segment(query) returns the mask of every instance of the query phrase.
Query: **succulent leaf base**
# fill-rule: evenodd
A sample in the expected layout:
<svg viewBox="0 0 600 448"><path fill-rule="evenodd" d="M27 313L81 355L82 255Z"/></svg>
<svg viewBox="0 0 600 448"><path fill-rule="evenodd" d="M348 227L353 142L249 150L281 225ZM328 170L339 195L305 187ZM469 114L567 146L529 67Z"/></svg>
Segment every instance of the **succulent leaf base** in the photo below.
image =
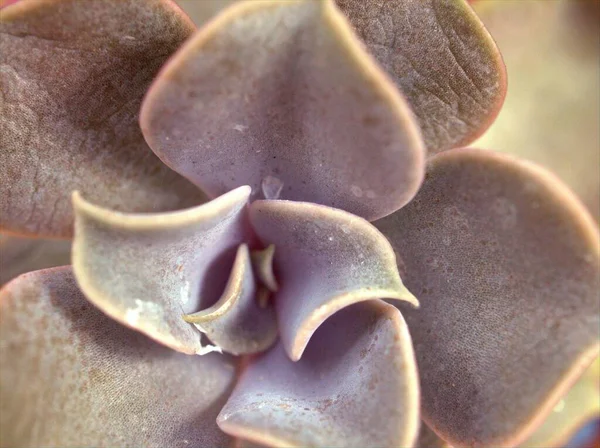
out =
<svg viewBox="0 0 600 448"><path fill-rule="evenodd" d="M0 294L0 445L5 446L146 446L153 447L294 446L354 447L517 446L526 440L598 355L600 240L597 224L573 193L553 174L530 162L494 152L464 147L483 134L500 110L506 91L506 71L496 44L465 0L253 0L232 4L198 30L171 0L22 0L2 9L0 51L1 114L0 224L3 231L28 236L73 239L72 265L30 272L6 284Z"/></svg>

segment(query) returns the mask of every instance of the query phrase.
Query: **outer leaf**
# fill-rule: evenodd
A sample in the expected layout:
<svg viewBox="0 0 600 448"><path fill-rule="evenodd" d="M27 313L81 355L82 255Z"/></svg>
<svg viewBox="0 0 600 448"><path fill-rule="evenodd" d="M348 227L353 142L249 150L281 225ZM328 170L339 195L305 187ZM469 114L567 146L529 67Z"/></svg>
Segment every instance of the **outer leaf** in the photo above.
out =
<svg viewBox="0 0 600 448"><path fill-rule="evenodd" d="M70 264L71 252L71 241L22 238L4 234L0 234L0 286L21 274L35 270Z"/></svg>
<svg viewBox="0 0 600 448"><path fill-rule="evenodd" d="M204 198L193 186L163 165L147 147L137 123L141 99L161 65L193 31L193 24L168 0L39 0L19 2L2 10L0 21L0 114L2 118L0 130L0 227L11 232L67 237L72 235L73 218L69 194L76 189L95 202L118 210L139 211L173 210L199 203Z"/></svg>
<svg viewBox="0 0 600 448"><path fill-rule="evenodd" d="M584 425L600 415L600 357L596 359L579 380L557 404L544 422L521 446L521 448L558 448L565 447L569 441Z"/></svg>
<svg viewBox="0 0 600 448"><path fill-rule="evenodd" d="M524 442L519 445L520 448L559 448L567 446L580 447L585 446L574 442L569 445L569 441L577 430L581 429L584 424L597 417L600 411L600 386L599 382L600 358L596 359L577 382L552 410L541 426ZM452 448L448 444L437 436L426 424L422 422L416 448Z"/></svg>
<svg viewBox="0 0 600 448"><path fill-rule="evenodd" d="M0 445L13 447L68 446L137 446L152 447L225 446L230 440L216 426L215 419L234 382L235 369L231 359L222 355L192 357L180 354L158 344L141 334L130 330L105 316L82 296L69 268L57 268L23 275L2 289L0 304Z"/></svg>
<svg viewBox="0 0 600 448"><path fill-rule="evenodd" d="M275 267L281 286L276 296L276 307L282 344L292 360L298 361L315 330L330 316L342 308L359 301L384 298L405 300L416 306L418 302L403 285L397 270L393 249L383 235L367 221L347 212L309 203L286 201L256 201L251 205L250 216L252 224L259 238L266 244L274 244L276 248Z"/></svg>
<svg viewBox="0 0 600 448"><path fill-rule="evenodd" d="M229 280L222 296L216 304L209 308L199 312L185 316L185 320L192 323L214 343L219 347L229 353L236 355L256 353L263 351L270 347L277 340L277 323L273 307L260 307L256 298L257 290L248 248L245 244L239 247Z"/></svg>
<svg viewBox="0 0 600 448"><path fill-rule="evenodd" d="M132 215L109 211L87 203L78 194L74 195L74 207L76 211L76 232L73 249L73 267L78 282L87 298L107 314L122 323L138 330L172 348L187 353L204 353L199 331L183 319L183 315L212 305L223 291L237 246L242 243L252 241L252 233L247 221L246 204L250 191L248 187L242 187L202 206L178 212L160 214Z"/></svg>
<svg viewBox="0 0 600 448"><path fill-rule="evenodd" d="M506 90L506 71L499 52L492 38L465 0L336 0L370 51L395 82L406 97L421 126L427 148L432 153L465 145L473 141L489 127L500 110Z"/></svg>
<svg viewBox="0 0 600 448"><path fill-rule="evenodd" d="M455 150L432 158L423 188L413 203L403 210L375 224L390 239L403 263L401 269L408 287L419 295L422 307L417 313L407 310L406 317L413 337L423 390L422 408L425 421L441 436L455 446L514 446L527 437L598 353L600 242L597 228L583 207L557 179L539 167L504 156L476 150Z"/></svg>
<svg viewBox="0 0 600 448"><path fill-rule="evenodd" d="M320 327L301 361L293 363L280 345L251 362L242 375L231 397L218 417L218 424L227 433L273 447L290 446L363 447L411 446L418 432L418 386L416 368L407 328L399 312L391 306L379 301L357 304L341 311Z"/></svg>
<svg viewBox="0 0 600 448"><path fill-rule="evenodd" d="M577 193L596 219L600 221L600 101L600 54L598 43L600 16L597 1L519 1L487 0L474 3L474 7L495 38L507 63L510 86L505 104L495 123L476 144L529 159L546 167L555 173Z"/></svg>
<svg viewBox="0 0 600 448"><path fill-rule="evenodd" d="M424 151L416 125L403 99L363 49L332 0L274 0L237 3L205 27L173 58L154 83L143 105L141 123L146 140L163 161L214 197L243 184L251 185L257 197L265 180L274 185L283 183L280 198L316 202L347 210L370 219L384 216L406 204L415 194L422 180Z"/></svg>

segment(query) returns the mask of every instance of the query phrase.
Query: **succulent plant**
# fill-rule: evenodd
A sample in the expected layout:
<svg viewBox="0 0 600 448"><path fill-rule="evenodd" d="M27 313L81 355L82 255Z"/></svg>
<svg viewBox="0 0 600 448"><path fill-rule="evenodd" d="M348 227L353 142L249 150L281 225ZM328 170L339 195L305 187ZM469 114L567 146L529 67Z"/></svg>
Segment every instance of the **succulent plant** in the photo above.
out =
<svg viewBox="0 0 600 448"><path fill-rule="evenodd" d="M0 441L3 446L335 446L428 446L437 442L460 446L515 446L525 441L598 354L600 239L597 224L570 190L551 173L533 163L490 151L464 147L484 133L501 109L506 87L505 69L496 44L465 0L266 0L235 3L197 31L188 17L169 0L23 0L2 10L0 44L2 112L0 191L2 231L31 236L73 238L72 265L26 273L4 286L0 294ZM421 418L427 425L418 441Z"/></svg>

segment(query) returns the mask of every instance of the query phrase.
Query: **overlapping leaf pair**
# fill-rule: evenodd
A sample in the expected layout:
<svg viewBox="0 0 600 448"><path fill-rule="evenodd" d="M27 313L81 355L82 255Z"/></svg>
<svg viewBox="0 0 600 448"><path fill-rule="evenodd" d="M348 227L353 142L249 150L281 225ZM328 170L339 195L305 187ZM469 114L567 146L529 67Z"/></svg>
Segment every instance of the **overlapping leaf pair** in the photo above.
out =
<svg viewBox="0 0 600 448"><path fill-rule="evenodd" d="M486 129L501 105L505 84L503 65L491 39L466 3L455 1L284 1L248 2L232 6L194 35L190 21L167 0L66 0L25 0L2 11L2 72L3 116L2 227L8 231L58 236L74 235L73 266L26 274L3 288L0 361L2 368L0 428L4 443L23 445L85 445L224 446L230 436L272 446L413 446L421 415L437 434L454 445L516 445L526 437L597 354L599 241L597 228L582 206L558 180L534 165L475 149L450 149L470 142ZM418 304L399 276L422 303L419 310L389 305L382 298ZM216 199L193 208L204 196L192 183Z"/></svg>

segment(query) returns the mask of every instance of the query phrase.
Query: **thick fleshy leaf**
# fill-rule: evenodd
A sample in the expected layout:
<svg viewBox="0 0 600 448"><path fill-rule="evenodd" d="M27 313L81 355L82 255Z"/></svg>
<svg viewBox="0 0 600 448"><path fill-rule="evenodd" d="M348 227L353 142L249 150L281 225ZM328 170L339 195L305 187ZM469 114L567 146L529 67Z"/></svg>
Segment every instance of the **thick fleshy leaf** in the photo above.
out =
<svg viewBox="0 0 600 448"><path fill-rule="evenodd" d="M197 311L213 304L223 291L238 245L253 240L248 221L246 205L250 192L249 187L241 187L204 205L184 211L160 214L134 215L115 212L100 208L84 201L78 194L73 195L76 216L73 252L73 266L78 283L89 300L114 319L142 332L173 349L188 353L204 353L199 331L183 319L184 314Z"/></svg>
<svg viewBox="0 0 600 448"><path fill-rule="evenodd" d="M253 267L257 277L264 286L268 288L269 291L276 292L279 288L273 269L273 260L275 252L275 246L272 244L262 250L256 250L251 254Z"/></svg>
<svg viewBox="0 0 600 448"><path fill-rule="evenodd" d="M400 208L414 196L421 182L424 169L424 151L417 126L404 100L362 47L332 0L274 0L236 4L220 15L188 42L167 65L150 89L142 108L141 125L148 143L164 162L212 195L218 195L240 185L251 185L256 199L263 191L279 193L278 198L313 202L337 207L370 219L384 216Z"/></svg>
<svg viewBox="0 0 600 448"><path fill-rule="evenodd" d="M386 70L406 97L420 124L428 151L434 153L468 144L484 132L496 117L503 102L506 91L506 71L499 52L492 38L465 0L335 0L341 9L345 13L370 52Z"/></svg>
<svg viewBox="0 0 600 448"><path fill-rule="evenodd" d="M351 306L337 313L318 330L301 360L295 363L290 360L281 344L249 363L217 420L220 428L231 435L271 446L378 447L389 446L403 447L412 446L418 431L418 380L408 330L398 310L382 301L372 301Z"/></svg>
<svg viewBox="0 0 600 448"><path fill-rule="evenodd" d="M235 366L230 357L214 354L203 357L182 355L160 345L143 335L123 326L104 315L85 299L78 288L70 268L55 268L23 275L5 286L0 296L0 445L9 447L74 446L204 447L225 446L230 439L217 428L216 417L228 395L235 379Z"/></svg>
<svg viewBox="0 0 600 448"><path fill-rule="evenodd" d="M313 333L327 318L342 308L356 302L371 299L401 299L418 306L417 300L403 285L396 266L396 260L392 247L382 234L366 220L346 212L316 204L287 201L263 201L255 201L250 207L250 219L259 238L266 244L274 244L276 248L275 266L281 286L276 295L276 306L282 343L291 359L295 361L300 358Z"/></svg>
<svg viewBox="0 0 600 448"><path fill-rule="evenodd" d="M0 130L0 159L3 167L0 171L0 227L11 232L65 237L72 235L73 215L69 195L74 190L78 190L91 200L111 208L136 212L173 210L200 203L205 198L194 186L163 165L145 143L137 122L142 97L161 66L193 31L194 27L175 5L166 0L44 0L40 1L22 1L3 9L0 21L0 114L2 118Z"/></svg>
<svg viewBox="0 0 600 448"><path fill-rule="evenodd" d="M598 39L600 21L597 1L523 1L485 0L474 3L475 9L496 40L506 61L510 83L506 101L497 119L476 145L526 158L542 165L554 172L578 194L596 219L600 221L600 100L600 55Z"/></svg>
<svg viewBox="0 0 600 448"><path fill-rule="evenodd" d="M600 415L600 357L596 359L579 380L557 404L544 422L520 447L525 448L559 448L564 447L572 436L588 422Z"/></svg>
<svg viewBox="0 0 600 448"><path fill-rule="evenodd" d="M184 316L185 321L192 323L214 343L223 350L234 355L250 354L264 351L274 343L277 337L277 325L275 312L272 306L261 307L256 299L257 290L248 248L245 244L239 247L228 283L222 296L216 304L206 310Z"/></svg>
<svg viewBox="0 0 600 448"><path fill-rule="evenodd" d="M431 159L423 188L409 207L375 224L394 245L407 286L419 296L422 308L417 312L406 310L405 314L414 342L423 390L422 409L424 418L436 432L453 445L484 446L514 446L529 435L598 353L600 241L597 228L585 209L558 179L539 167L491 152L465 149L446 152Z"/></svg>
<svg viewBox="0 0 600 448"><path fill-rule="evenodd" d="M0 234L0 286L21 274L41 269L70 264L71 256L71 241L37 239L17 237L12 235Z"/></svg>

